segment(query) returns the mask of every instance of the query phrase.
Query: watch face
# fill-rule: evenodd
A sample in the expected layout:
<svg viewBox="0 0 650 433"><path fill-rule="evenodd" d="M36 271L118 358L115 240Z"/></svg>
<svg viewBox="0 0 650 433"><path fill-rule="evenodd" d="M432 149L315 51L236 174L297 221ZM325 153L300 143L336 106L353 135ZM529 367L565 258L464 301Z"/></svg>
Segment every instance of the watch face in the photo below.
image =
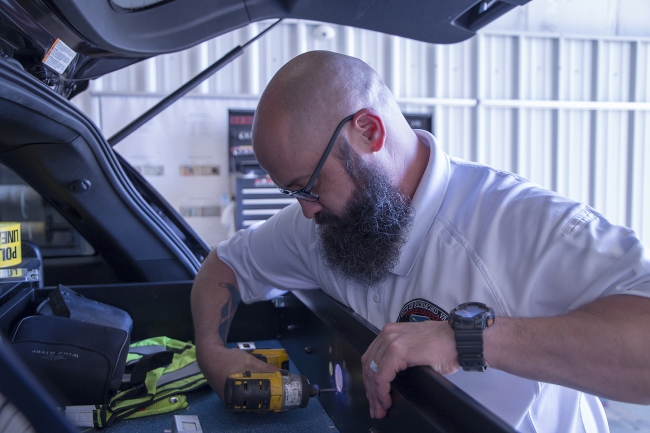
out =
<svg viewBox="0 0 650 433"><path fill-rule="evenodd" d="M479 316L485 312L485 309L477 306L471 305L456 311L456 315L457 315L463 318L472 318L478 316Z"/></svg>

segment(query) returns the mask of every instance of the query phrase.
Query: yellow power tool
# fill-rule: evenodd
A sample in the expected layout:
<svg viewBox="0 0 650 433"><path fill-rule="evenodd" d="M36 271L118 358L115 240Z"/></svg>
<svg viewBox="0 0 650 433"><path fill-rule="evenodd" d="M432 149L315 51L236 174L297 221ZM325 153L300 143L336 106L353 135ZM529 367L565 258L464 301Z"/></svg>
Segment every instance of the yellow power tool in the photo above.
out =
<svg viewBox="0 0 650 433"><path fill-rule="evenodd" d="M248 371L232 374L226 379L224 396L226 407L232 411L246 411L262 413L267 412L283 412L293 409L306 407L311 397L319 396L321 392L335 392L337 389L321 389L315 384L311 384L306 376L288 373L288 356L285 349L256 349L253 343L238 343L239 347L266 362L280 368L277 372L252 372Z"/></svg>
<svg viewBox="0 0 650 433"><path fill-rule="evenodd" d="M261 413L268 412L283 412L293 409L306 407L311 397L319 396L321 392L335 392L335 389L321 389L315 384L311 384L305 375L292 374L285 370L280 370L273 372L253 372L235 373L230 375L226 380L224 396L226 407L232 411L248 411Z"/></svg>

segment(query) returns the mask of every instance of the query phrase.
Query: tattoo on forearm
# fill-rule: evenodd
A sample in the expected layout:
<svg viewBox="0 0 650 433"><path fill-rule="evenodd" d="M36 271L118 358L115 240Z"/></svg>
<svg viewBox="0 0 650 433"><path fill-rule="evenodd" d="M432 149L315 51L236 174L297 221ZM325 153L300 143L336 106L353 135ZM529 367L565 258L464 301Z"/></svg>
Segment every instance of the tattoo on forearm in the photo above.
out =
<svg viewBox="0 0 650 433"><path fill-rule="evenodd" d="M229 290L230 296L228 300L221 309L221 319L218 331L220 336L225 345L231 324L238 305L241 300L239 292L235 286L229 283L221 282L220 286Z"/></svg>

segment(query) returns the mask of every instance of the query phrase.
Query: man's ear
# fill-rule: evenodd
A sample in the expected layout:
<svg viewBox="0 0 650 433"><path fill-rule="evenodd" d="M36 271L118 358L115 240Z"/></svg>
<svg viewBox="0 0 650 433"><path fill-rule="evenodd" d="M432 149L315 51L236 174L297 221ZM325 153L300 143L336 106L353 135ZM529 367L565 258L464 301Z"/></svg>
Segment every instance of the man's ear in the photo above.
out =
<svg viewBox="0 0 650 433"><path fill-rule="evenodd" d="M379 114L375 110L368 108L364 108L355 113L352 122L355 134L353 141L360 147L363 152L375 153L381 150L384 145L386 137L386 133L383 121Z"/></svg>

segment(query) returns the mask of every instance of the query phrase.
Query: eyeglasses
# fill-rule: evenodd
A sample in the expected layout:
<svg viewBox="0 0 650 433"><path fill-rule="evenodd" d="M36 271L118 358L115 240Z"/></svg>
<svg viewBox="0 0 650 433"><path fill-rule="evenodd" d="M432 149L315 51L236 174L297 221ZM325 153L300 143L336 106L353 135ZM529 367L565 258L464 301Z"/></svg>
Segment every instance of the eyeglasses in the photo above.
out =
<svg viewBox="0 0 650 433"><path fill-rule="evenodd" d="M280 188L280 192L291 197L307 201L314 202L319 200L319 196L311 191L316 179L332 149L335 142L344 124L352 119L354 115L350 115L342 120L339 124L316 168L305 187L293 191Z"/></svg>

